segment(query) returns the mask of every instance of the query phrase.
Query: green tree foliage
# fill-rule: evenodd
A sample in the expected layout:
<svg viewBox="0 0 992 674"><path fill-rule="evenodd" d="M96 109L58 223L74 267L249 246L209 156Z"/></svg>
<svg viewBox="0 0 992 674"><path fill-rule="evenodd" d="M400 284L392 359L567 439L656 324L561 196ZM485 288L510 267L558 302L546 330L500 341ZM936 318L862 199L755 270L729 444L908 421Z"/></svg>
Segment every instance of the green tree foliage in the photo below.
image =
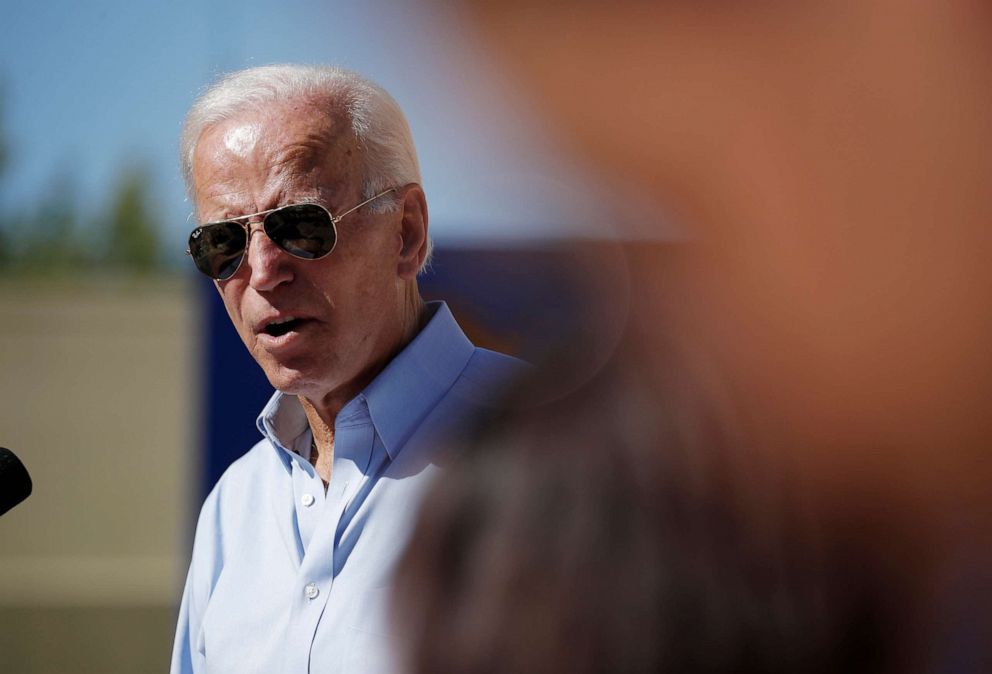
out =
<svg viewBox="0 0 992 674"><path fill-rule="evenodd" d="M52 195L51 199L35 207L31 213L16 218L13 233L20 240L18 266L29 271L58 271L75 268L85 263L87 256L78 233L78 219L73 178L69 172L62 172L55 177L46 193Z"/></svg>
<svg viewBox="0 0 992 674"><path fill-rule="evenodd" d="M0 272L54 275L78 272L87 268L145 273L160 269L159 226L152 204L153 185L150 172L143 165L133 164L122 171L102 217L84 223L78 205L74 171L81 170L80 162L68 161L62 164L38 203L31 204L20 198L13 209L9 206L0 210ZM0 85L0 181L16 162L6 135L3 120L4 91Z"/></svg>
<svg viewBox="0 0 992 674"><path fill-rule="evenodd" d="M158 233L159 227L150 204L150 181L148 171L139 166L124 171L113 196L106 221L102 225L103 234L100 238L104 253L104 260L111 268L148 272L158 267L160 262Z"/></svg>
<svg viewBox="0 0 992 674"><path fill-rule="evenodd" d="M44 193L45 197L36 204L18 202L15 210L5 209L0 215L0 270L33 273L57 274L65 269L77 267L87 259L79 238L74 174L68 169L59 167ZM0 118L0 178L4 177L13 157L4 127ZM3 110L3 92L0 88L0 117ZM71 166L67 161L63 166Z"/></svg>
<svg viewBox="0 0 992 674"><path fill-rule="evenodd" d="M161 269L157 220L153 214L151 195L152 187L145 169L133 168L124 171L111 195L109 205L100 217L85 223L79 211L72 174L63 172L53 180L42 203L16 212L3 213L0 223L0 271L19 273L54 275L78 272L87 268L103 271L148 273Z"/></svg>
<svg viewBox="0 0 992 674"><path fill-rule="evenodd" d="M46 196L41 202L22 206L19 210L4 213L0 227L0 244L5 252L0 257L0 270L17 273L58 275L67 270L74 270L89 263L91 257L80 235L78 210L76 201L73 174L63 170L58 173L44 192Z"/></svg>
<svg viewBox="0 0 992 674"><path fill-rule="evenodd" d="M4 103L4 91L0 86L0 179L3 178L9 159L9 150L5 130L3 117ZM9 236L5 226L6 224L0 216L0 271L8 266L11 255Z"/></svg>

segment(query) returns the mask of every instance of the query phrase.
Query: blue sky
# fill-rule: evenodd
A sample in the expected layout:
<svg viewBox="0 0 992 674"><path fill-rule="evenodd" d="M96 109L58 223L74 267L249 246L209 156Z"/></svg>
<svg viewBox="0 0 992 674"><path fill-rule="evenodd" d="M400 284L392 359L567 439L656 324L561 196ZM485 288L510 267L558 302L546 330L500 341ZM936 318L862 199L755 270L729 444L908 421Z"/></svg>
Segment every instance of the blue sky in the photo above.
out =
<svg viewBox="0 0 992 674"><path fill-rule="evenodd" d="M3 129L11 148L11 164L0 180L0 210L42 203L59 178L69 177L83 212L97 213L124 167L141 163L150 170L167 246L181 252L190 214L177 168L176 142L183 115L198 91L222 72L252 65L280 62L333 63L354 68L382 84L397 98L409 117L421 159L434 237L442 244L468 240L497 242L595 231L609 215L601 199L589 197L598 189L595 182L567 160L555 144L553 129L540 126L526 100L513 90L478 48L470 29L439 13L439 3L408 1L321 2L294 0L279 2L236 2L229 0L155 2L100 0L86 2L6 0L0 54Z"/></svg>

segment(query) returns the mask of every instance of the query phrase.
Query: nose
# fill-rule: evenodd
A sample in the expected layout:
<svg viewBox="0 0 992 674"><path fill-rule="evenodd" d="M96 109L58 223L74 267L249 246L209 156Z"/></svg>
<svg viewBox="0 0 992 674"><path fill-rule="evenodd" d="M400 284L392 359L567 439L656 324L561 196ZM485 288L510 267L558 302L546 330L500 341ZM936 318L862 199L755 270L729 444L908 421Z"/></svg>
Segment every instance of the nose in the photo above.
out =
<svg viewBox="0 0 992 674"><path fill-rule="evenodd" d="M281 284L293 280L292 257L276 246L259 225L249 229L245 264L249 266L249 285L254 289L260 291L269 291Z"/></svg>

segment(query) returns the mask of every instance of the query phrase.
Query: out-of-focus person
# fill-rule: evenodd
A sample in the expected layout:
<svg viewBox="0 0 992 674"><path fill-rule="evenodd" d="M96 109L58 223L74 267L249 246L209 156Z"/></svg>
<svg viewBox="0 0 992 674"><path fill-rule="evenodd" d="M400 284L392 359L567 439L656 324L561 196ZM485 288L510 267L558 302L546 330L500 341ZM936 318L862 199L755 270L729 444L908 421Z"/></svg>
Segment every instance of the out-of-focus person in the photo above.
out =
<svg viewBox="0 0 992 674"><path fill-rule="evenodd" d="M671 333L698 347L734 385L755 442L798 478L819 522L861 521L874 535L860 538L860 550L902 583L905 617L918 639L902 642L919 668L985 671L990 647L989 587L992 444L992 268L987 259L992 247L992 123L992 6L982 0L728 3L474 0L457 8L508 73L516 78L569 148L600 171L606 180L635 186L662 205L690 239L675 265L660 266L654 256L635 249L629 257L642 324L633 340L642 355ZM663 378L653 359L641 357L641 367Z"/></svg>
<svg viewBox="0 0 992 674"><path fill-rule="evenodd" d="M503 414L489 418L427 497L406 555L399 565L393 618L403 639L402 662L408 674L624 673L901 673L916 671L899 600L901 579L889 577L864 541L876 533L871 522L823 520L806 500L801 480L773 456L753 443L731 392L713 371L688 365L685 355L665 344L664 356L628 344L585 385L546 404L528 404L528 391L557 385L561 374L554 367L515 395Z"/></svg>

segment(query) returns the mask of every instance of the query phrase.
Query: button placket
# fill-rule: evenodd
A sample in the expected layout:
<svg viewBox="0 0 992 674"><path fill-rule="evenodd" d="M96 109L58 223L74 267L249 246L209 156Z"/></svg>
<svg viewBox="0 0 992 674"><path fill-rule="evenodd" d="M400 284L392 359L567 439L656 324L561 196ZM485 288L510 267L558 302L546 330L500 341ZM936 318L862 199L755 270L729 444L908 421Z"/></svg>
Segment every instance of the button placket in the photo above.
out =
<svg viewBox="0 0 992 674"><path fill-rule="evenodd" d="M319 524L321 505L325 497L322 483L309 464L305 464L302 458L298 457L293 466L293 484L295 508L300 538L304 551L308 550L315 531Z"/></svg>

